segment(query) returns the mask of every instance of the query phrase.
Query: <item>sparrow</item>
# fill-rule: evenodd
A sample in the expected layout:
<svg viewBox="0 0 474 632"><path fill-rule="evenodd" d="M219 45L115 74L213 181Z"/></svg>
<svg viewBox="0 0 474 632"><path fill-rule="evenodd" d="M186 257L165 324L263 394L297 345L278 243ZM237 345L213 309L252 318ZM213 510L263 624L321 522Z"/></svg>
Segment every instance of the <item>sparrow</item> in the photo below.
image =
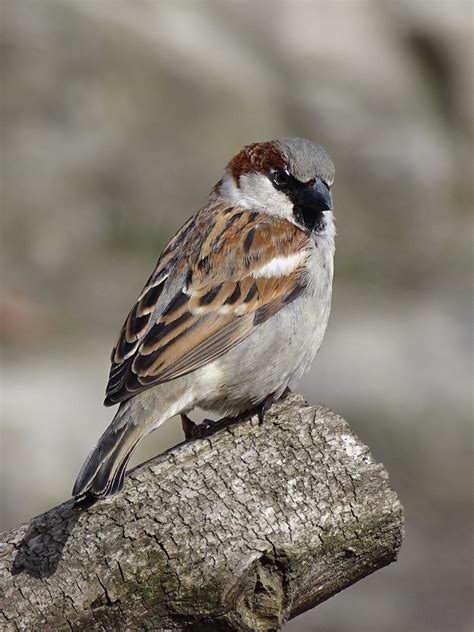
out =
<svg viewBox="0 0 474 632"><path fill-rule="evenodd" d="M182 226L165 248L145 286L126 319L111 354L111 365L104 405L120 405L115 416L82 466L72 492L76 500L101 498L121 490L128 461L139 440L179 413L186 422L188 412L197 407L214 413L237 417L260 408L262 412L293 387L311 364L323 340L331 305L335 235L331 190L334 179L334 165L323 149L305 138L284 138L247 145L231 160L209 196L206 204Z"/></svg>

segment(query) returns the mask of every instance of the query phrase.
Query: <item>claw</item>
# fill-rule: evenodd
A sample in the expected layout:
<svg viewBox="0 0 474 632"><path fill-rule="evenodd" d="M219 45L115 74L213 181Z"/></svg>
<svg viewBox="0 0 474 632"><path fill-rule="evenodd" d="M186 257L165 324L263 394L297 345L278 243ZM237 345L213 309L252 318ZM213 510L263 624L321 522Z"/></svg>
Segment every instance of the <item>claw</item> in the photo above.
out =
<svg viewBox="0 0 474 632"><path fill-rule="evenodd" d="M277 401L273 393L263 400L259 405L240 414L234 417L227 416L215 421L210 419L204 419L200 424L196 424L184 413L181 414L182 426L186 440L201 438L217 430L225 427L235 422L246 420L257 413L259 425L263 424L265 415L274 403ZM291 391L288 387L279 398L281 399L286 398Z"/></svg>
<svg viewBox="0 0 474 632"><path fill-rule="evenodd" d="M215 430L225 425L229 422L229 418L224 418L220 420L216 421L209 419L204 419L201 423L197 424L190 419L186 414L182 413L181 414L182 427L186 440L190 440L203 437L210 433L210 429Z"/></svg>
<svg viewBox="0 0 474 632"><path fill-rule="evenodd" d="M182 427L186 440L190 440L197 437L198 430L198 425L191 420L186 414L182 413L181 416Z"/></svg>
<svg viewBox="0 0 474 632"><path fill-rule="evenodd" d="M259 425L263 425L264 419L265 414L271 407L276 400L275 399L274 394L271 394L260 404L257 411L258 417Z"/></svg>

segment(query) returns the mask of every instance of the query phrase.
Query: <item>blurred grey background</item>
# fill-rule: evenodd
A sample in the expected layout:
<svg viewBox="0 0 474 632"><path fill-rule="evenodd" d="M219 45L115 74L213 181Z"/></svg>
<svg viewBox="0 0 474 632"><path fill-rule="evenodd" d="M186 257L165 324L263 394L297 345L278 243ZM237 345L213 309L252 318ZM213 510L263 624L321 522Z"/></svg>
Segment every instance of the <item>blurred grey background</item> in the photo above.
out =
<svg viewBox="0 0 474 632"><path fill-rule="evenodd" d="M287 135L305 136L325 146L336 164L335 202L338 224L335 289L332 316L324 345L300 389L311 403L323 402L343 415L386 467L406 509L406 538L398 561L287 625L287 630L336 632L471 631L472 427L470 316L472 265L472 175L473 5L471 1L181 2L102 0L2 0L1 66L2 74L2 219L1 242L2 304L2 463L1 529L7 529L67 498L80 465L113 414L102 407L110 350L125 316L142 287L167 239L203 202L227 161L245 143ZM149 438L134 459L136 463L183 439L178 423L172 421Z"/></svg>

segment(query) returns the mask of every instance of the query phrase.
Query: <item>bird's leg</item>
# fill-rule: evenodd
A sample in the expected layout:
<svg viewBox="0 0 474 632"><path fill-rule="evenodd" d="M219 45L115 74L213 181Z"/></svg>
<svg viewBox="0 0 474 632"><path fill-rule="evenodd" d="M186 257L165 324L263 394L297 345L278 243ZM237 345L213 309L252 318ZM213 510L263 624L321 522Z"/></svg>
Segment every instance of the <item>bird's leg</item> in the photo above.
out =
<svg viewBox="0 0 474 632"><path fill-rule="evenodd" d="M278 401L285 399L291 392L291 390L288 386L284 391L279 398L276 398L274 393L273 393L265 398L262 403L258 405L254 411L256 411L258 416L259 426L263 424L265 413L270 409L272 405Z"/></svg>
<svg viewBox="0 0 474 632"><path fill-rule="evenodd" d="M271 407L276 400L274 393L265 398L261 404L257 408L257 412L259 425L263 425L265 414Z"/></svg>
<svg viewBox="0 0 474 632"><path fill-rule="evenodd" d="M287 387L280 397L277 399L274 392L266 397L261 403L254 407L245 411L234 417L225 417L213 424L219 424L226 425L233 422L242 421L248 419L257 414L260 426L263 423L265 414L275 402L286 398L291 393L291 389Z"/></svg>
<svg viewBox="0 0 474 632"><path fill-rule="evenodd" d="M204 432L213 431L226 427L231 424L239 420L239 417L231 416L226 416L218 420L204 419L202 424Z"/></svg>
<svg viewBox="0 0 474 632"><path fill-rule="evenodd" d="M278 398L275 397L275 392L266 397L261 403L254 407L242 413L233 419L237 420L244 420L249 418L256 414L258 415L259 426L263 423L265 414L271 407L275 402L285 398L291 393L291 389L287 387L280 397Z"/></svg>
<svg viewBox="0 0 474 632"><path fill-rule="evenodd" d="M268 396L258 405L235 416L226 416L218 420L204 419L201 423L197 424L190 419L186 414L181 413L182 427L186 440L203 437L212 432L225 427L233 423L246 420L256 414L258 415L259 426L263 423L265 414L277 400L274 393ZM284 399L291 393L291 389L287 387L279 399Z"/></svg>
<svg viewBox="0 0 474 632"><path fill-rule="evenodd" d="M194 422L185 414L181 412L182 427L186 440L205 437L210 432L226 426L236 420L237 418L228 416L219 420L205 419L198 424Z"/></svg>
<svg viewBox="0 0 474 632"><path fill-rule="evenodd" d="M181 412L181 417L182 427L186 440L190 440L199 436L199 429L198 425L194 422L185 414Z"/></svg>

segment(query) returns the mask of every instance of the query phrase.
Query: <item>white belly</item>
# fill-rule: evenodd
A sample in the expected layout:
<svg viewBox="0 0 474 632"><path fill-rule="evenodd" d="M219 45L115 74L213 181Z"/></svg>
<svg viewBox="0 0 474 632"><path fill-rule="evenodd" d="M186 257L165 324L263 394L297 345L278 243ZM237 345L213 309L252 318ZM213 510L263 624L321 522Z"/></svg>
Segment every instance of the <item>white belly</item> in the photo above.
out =
<svg viewBox="0 0 474 632"><path fill-rule="evenodd" d="M280 395L287 387L294 388L304 372L309 368L322 342L329 317L332 291L334 240L330 237L319 237L308 260L308 286L305 292L270 319L256 328L255 332L223 356L195 373L200 394L200 407L235 415L256 405L273 393Z"/></svg>

